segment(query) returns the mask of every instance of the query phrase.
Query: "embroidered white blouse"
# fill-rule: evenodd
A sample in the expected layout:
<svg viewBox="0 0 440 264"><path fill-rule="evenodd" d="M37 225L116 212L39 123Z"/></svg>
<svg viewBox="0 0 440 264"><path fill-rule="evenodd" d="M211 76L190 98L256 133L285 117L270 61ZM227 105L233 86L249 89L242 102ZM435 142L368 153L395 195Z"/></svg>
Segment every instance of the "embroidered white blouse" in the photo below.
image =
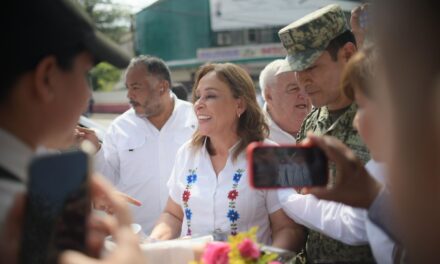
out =
<svg viewBox="0 0 440 264"><path fill-rule="evenodd" d="M181 236L191 235L193 236L219 233L235 234L249 229L254 226L259 226L257 237L260 243L271 244L271 235L269 215L281 208L276 191L257 190L250 187L247 171L247 163L244 151L233 162L233 149L238 143L229 150L229 156L225 166L217 177L212 166L209 154L205 146L195 151L188 141L177 151L176 160L168 185L171 199L181 206L184 213Z"/></svg>

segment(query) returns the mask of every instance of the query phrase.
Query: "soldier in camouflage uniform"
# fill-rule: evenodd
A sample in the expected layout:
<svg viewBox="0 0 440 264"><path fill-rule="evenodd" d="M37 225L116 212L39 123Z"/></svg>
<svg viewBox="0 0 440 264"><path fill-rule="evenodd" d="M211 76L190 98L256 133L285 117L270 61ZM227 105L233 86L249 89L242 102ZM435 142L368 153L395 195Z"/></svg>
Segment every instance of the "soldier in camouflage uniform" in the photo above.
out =
<svg viewBox="0 0 440 264"><path fill-rule="evenodd" d="M370 159L369 153L352 124L357 108L353 101L346 97L339 87L340 75L346 62L356 51L354 36L349 29L344 14L338 5L329 5L310 14L296 21L280 30L279 35L282 42L288 53L287 59L293 71L296 71L299 85L304 86L315 108L306 118L303 123L297 138L299 142L306 138L306 131L312 131L317 135L329 135L338 138L353 150L364 163ZM309 263L375 263L369 246L349 246L310 229L306 246L307 259ZM330 166L330 175L334 175L336 167Z"/></svg>

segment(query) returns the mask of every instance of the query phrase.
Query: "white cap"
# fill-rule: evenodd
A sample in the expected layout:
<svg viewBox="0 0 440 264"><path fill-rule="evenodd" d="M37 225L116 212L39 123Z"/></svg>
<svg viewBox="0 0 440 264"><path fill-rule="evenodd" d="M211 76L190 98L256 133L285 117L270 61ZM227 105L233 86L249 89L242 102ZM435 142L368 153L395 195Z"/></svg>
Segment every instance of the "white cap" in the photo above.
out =
<svg viewBox="0 0 440 264"><path fill-rule="evenodd" d="M293 71L287 59L287 58L283 60L282 59L282 63L281 61L278 69L275 74L275 76L279 75L279 74L287 72L291 72Z"/></svg>

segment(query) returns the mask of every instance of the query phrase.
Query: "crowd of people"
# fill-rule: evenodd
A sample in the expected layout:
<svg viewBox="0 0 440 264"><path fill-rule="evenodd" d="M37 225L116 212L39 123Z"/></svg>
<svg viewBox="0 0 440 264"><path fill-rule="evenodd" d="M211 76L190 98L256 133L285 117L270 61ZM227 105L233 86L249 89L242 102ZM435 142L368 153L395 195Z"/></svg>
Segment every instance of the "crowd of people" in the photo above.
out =
<svg viewBox="0 0 440 264"><path fill-rule="evenodd" d="M92 142L96 149L94 174L90 179L92 207L107 213L90 215L87 236L88 253L71 251L60 252L58 263L147 263L149 258L140 249L140 238L129 229L132 222L139 223L148 243L163 240L210 235L219 240L258 225L258 242L304 254L307 263L436 263L439 259L436 248L440 230L437 226L440 214L435 201L439 200L439 109L440 61L437 11L438 3L430 1L386 0L373 2L369 10L365 5L352 11L349 23L339 5L326 6L286 26L278 32L288 57L268 63L261 73L259 83L265 103L263 107L258 106L254 81L242 67L231 63L207 63L196 72L190 103L174 95L170 70L162 59L143 54L130 60L116 45L104 38L74 4L68 1L35 0L26 2L28 8L14 2L2 22L8 28L7 37L1 48L6 51L0 95L0 263L15 263L19 261L23 230L28 163L36 156L51 149L64 149L84 140ZM268 144L313 144L322 149L330 161L328 187L310 186L300 189L261 190L250 187L245 150L252 141ZM126 69L124 79L131 108L112 122L103 141L99 141L92 129L76 127L79 116L86 109L90 93L86 72L102 60ZM112 235L118 247L100 259L99 254L107 235ZM360 18L367 13L368 25Z"/></svg>

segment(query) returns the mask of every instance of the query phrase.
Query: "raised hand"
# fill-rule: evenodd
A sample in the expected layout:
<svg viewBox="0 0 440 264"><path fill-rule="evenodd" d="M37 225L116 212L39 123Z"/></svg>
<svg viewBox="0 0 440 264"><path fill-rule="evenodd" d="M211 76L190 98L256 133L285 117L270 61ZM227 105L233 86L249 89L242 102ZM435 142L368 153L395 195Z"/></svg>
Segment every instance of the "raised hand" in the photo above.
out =
<svg viewBox="0 0 440 264"><path fill-rule="evenodd" d="M75 136L76 142L79 146L84 140L87 140L91 142L94 146L97 151L101 148L101 143L98 138L94 130L91 129L78 126L77 126L75 130Z"/></svg>
<svg viewBox="0 0 440 264"><path fill-rule="evenodd" d="M361 161L356 156L353 151L336 138L328 136L319 137L309 133L308 138L303 144L313 144L323 149L330 161L334 162L336 166L335 182L333 186L304 188L302 192L306 194L312 194L320 199L330 200L343 203L354 207L369 208L372 203L383 186L368 174Z"/></svg>

